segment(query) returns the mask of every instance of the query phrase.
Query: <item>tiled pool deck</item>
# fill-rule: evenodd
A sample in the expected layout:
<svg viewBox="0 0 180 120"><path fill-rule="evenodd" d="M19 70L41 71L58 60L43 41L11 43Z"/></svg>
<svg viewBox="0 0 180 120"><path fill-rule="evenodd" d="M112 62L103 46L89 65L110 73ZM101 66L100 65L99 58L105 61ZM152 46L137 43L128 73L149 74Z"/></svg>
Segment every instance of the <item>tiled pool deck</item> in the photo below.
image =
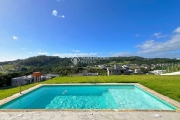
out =
<svg viewBox="0 0 180 120"><path fill-rule="evenodd" d="M110 111L35 111L31 112L0 112L0 120L180 120L180 113L176 112L154 112L136 111L132 112L126 111L122 112Z"/></svg>

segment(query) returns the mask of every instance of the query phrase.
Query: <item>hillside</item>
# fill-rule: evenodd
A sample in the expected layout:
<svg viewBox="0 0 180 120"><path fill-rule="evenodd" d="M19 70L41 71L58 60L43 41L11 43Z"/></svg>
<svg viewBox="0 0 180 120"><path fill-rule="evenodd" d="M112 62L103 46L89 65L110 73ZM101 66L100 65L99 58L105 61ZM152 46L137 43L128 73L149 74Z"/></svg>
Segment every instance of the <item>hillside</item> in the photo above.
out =
<svg viewBox="0 0 180 120"><path fill-rule="evenodd" d="M0 62L0 66L3 66L0 68L0 72L2 73L7 72L19 72L17 71L25 72L40 71L44 73L49 73L47 72L56 73L61 73L65 71L65 69L68 75L68 72L72 72L73 68L73 64L71 60L71 58L62 58L55 56L46 56L42 55L44 56L38 56L32 57L25 59L18 60L12 61ZM86 62L82 63L82 58L79 58L80 60L76 66L80 68L89 66L100 65L105 64L110 66L114 64L127 65L134 69L135 68L138 66L143 66L141 65L148 66L149 66L149 69L151 69L152 65L160 64L159 67L161 70L161 64L166 65L166 67L173 63L175 65L179 65L180 61L175 59L163 58L151 58L151 59L139 57L137 56L134 56L130 57L109 57L108 59L96 58L91 63L91 58L88 59L87 57Z"/></svg>

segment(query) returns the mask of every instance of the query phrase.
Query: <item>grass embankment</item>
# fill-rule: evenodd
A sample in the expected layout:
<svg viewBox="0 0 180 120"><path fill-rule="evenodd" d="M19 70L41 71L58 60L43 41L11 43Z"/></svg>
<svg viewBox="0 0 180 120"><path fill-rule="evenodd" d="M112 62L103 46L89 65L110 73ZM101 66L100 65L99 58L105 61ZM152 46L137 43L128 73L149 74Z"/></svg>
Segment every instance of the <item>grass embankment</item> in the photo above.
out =
<svg viewBox="0 0 180 120"><path fill-rule="evenodd" d="M146 75L130 75L128 76L122 75L118 76L85 76L67 77L58 77L51 80L36 83L22 86L22 90L24 90L34 86L38 84L53 84L72 83L95 83L93 82L100 83L139 83L151 89L155 90L155 91L171 98L180 102L180 76L164 76ZM18 92L19 92L19 87L14 87L16 88L12 88L4 90L0 90L0 99L2 99L12 95Z"/></svg>

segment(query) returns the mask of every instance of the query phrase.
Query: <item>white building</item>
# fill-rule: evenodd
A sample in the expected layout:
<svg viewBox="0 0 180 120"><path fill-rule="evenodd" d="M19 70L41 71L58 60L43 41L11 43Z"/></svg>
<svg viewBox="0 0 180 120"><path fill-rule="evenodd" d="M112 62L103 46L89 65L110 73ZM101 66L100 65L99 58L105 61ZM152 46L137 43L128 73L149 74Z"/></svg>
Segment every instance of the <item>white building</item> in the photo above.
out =
<svg viewBox="0 0 180 120"><path fill-rule="evenodd" d="M134 73L138 74L142 73L141 69L136 69L135 68Z"/></svg>
<svg viewBox="0 0 180 120"><path fill-rule="evenodd" d="M154 74L160 74L158 75L165 73L167 71L165 70L154 70Z"/></svg>
<svg viewBox="0 0 180 120"><path fill-rule="evenodd" d="M98 65L98 67L102 69L106 69L106 66L108 65Z"/></svg>
<svg viewBox="0 0 180 120"><path fill-rule="evenodd" d="M168 72L165 70L155 70L153 71L148 71L149 74L153 74L158 75Z"/></svg>
<svg viewBox="0 0 180 120"><path fill-rule="evenodd" d="M129 74L133 73L133 71L127 67L124 68L118 65L114 65L114 68L107 68L107 73L108 77L110 75L122 75L120 74L131 75Z"/></svg>
<svg viewBox="0 0 180 120"><path fill-rule="evenodd" d="M82 73L83 76L98 76L98 73L88 73L88 71L87 70L83 70Z"/></svg>
<svg viewBox="0 0 180 120"><path fill-rule="evenodd" d="M13 78L11 80L11 86L16 86L23 85L27 84L32 83L32 79L31 76L21 76L23 77L19 77Z"/></svg>

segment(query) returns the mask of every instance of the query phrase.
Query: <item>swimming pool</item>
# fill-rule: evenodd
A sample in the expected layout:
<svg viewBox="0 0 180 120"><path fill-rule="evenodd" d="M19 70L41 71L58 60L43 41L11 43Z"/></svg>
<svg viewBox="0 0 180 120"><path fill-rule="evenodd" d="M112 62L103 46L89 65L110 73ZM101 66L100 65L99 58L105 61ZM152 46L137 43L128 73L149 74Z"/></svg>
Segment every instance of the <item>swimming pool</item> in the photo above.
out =
<svg viewBox="0 0 180 120"><path fill-rule="evenodd" d="M22 96L15 99L1 106L0 105L0 109L104 109L109 110L107 109L128 110L177 110L177 108L154 96L135 85L45 85L47 86L42 86Z"/></svg>

